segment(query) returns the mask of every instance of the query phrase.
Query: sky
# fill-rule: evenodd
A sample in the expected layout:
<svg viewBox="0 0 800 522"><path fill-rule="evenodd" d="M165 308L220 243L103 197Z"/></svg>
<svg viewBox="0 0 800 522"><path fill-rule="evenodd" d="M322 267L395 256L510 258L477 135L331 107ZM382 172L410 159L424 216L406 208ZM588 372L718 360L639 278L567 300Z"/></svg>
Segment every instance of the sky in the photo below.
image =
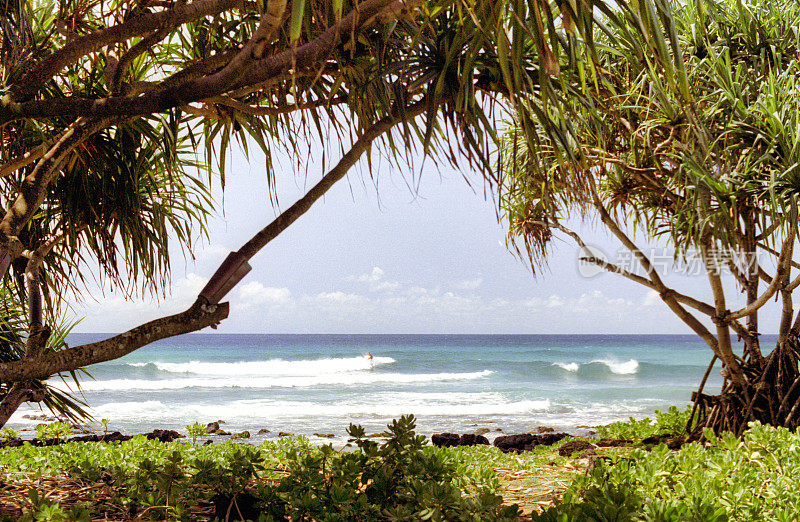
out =
<svg viewBox="0 0 800 522"><path fill-rule="evenodd" d="M506 245L506 227L498 221L497 204L476 173L418 160L413 169L399 170L385 162L376 161L371 175L362 164L336 185L307 213L251 260L252 272L225 298L231 302L230 317L215 331L221 333L381 333L504 334L691 333L651 291L613 274L579 271L577 246L565 240L556 241L547 268L534 277L526 261L511 253ZM323 174L319 165L312 163L306 172L294 172L290 160L281 158L277 178L278 209L270 203L263 158L252 151L250 160L238 149L233 150L227 171L225 192L215 188L219 208L209 225L211 237L196 250L194 260L186 260L177 253L173 255L172 285L165 298L128 300L107 291L100 297L73 303L72 315L82 319L75 332L120 332L157 317L187 308L227 253L236 249L297 199ZM592 223L575 220L568 223L612 260L618 257L617 242ZM683 291L710 300L705 277L677 274L668 268L667 281ZM762 322L762 331L769 332L777 328L777 312L772 304ZM742 298L731 288L734 300Z"/></svg>

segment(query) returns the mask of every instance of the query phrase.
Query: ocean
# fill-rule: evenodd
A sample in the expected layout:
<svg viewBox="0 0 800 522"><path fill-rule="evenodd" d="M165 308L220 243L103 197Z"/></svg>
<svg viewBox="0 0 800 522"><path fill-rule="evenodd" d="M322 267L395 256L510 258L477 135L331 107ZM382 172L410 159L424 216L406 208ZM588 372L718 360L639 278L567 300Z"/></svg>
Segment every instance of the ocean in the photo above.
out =
<svg viewBox="0 0 800 522"><path fill-rule="evenodd" d="M233 432L269 429L270 433L253 437L251 441L277 437L279 432L310 436L311 440L344 442L349 423L362 424L368 432L381 432L392 419L410 413L417 417L418 432L428 435L440 432L472 433L479 427L490 428L490 437L505 433L530 432L541 426L574 432L617 420L652 415L654 410L687 404L710 361L711 351L696 336L666 335L248 335L190 334L152 344L125 357L90 367L92 378L82 380L83 394L95 419L109 418L109 429L131 434L164 427L185 432L187 424L224 420L223 429ZM38 422L25 417L40 413L37 406L25 405L7 423L16 430L29 429ZM68 343L77 345L108 337L101 334L72 334ZM721 377L715 369L705 389L719 391ZM321 439L313 433L334 434L334 439Z"/></svg>

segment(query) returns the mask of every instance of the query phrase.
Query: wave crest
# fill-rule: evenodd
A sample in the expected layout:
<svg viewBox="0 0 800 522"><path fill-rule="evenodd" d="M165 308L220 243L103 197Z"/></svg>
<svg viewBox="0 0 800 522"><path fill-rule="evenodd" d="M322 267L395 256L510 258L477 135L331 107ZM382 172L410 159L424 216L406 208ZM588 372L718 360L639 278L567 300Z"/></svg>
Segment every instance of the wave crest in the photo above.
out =
<svg viewBox="0 0 800 522"><path fill-rule="evenodd" d="M571 362L567 363L557 362L551 365L571 373L585 372L593 365L602 365L609 371L614 374L621 375L630 375L638 373L639 369L639 362L635 359L630 359L627 361L621 361L613 359L596 359L586 363L581 363Z"/></svg>
<svg viewBox="0 0 800 522"><path fill-rule="evenodd" d="M148 367L153 366L162 372L173 374L189 374L207 376L304 376L356 372L370 370L379 366L391 364L395 362L392 357L375 357L371 360L365 357L329 358L298 360L272 359L255 361L218 362L192 361L181 363L174 363L157 361L133 363L127 363L128 366L139 367Z"/></svg>

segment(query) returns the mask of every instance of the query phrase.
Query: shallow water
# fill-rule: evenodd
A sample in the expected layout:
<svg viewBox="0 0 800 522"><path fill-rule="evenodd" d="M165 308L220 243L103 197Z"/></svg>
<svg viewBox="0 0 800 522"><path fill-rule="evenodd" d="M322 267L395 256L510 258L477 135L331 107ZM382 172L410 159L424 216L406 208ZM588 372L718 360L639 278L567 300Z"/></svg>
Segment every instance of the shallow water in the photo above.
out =
<svg viewBox="0 0 800 522"><path fill-rule="evenodd" d="M469 432L481 426L506 432L532 431L539 424L567 430L649 415L655 410L688 403L712 356L707 346L694 336L528 335L230 335L196 334L161 341L120 359L91 367L95 380L84 379L83 390L94 417L112 419L108 427L130 433L161 428L184 430L187 424L223 419L227 431L270 429L272 438L280 431L296 434L335 433L339 442L345 438L348 423L363 424L368 431L383 431L392 418L409 412L417 415L419 431L428 434L444 431ZM13 416L8 425L15 429L29 428L37 422L23 417L33 412L25 406ZM75 334L68 339L73 346L107 337L94 334ZM706 389L712 393L722 384L718 371L713 371ZM375 356L371 361L364 355L369 351Z"/></svg>

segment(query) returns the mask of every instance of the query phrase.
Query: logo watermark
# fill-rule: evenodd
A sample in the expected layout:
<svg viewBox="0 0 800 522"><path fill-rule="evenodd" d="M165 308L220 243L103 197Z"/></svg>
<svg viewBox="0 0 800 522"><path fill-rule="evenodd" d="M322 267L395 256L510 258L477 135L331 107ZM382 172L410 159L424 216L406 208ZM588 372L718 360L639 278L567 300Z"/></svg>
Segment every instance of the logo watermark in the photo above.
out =
<svg viewBox="0 0 800 522"><path fill-rule="evenodd" d="M690 250L681 255L676 255L675 250L661 247L641 249L642 253L649 261L654 271L660 274L671 272L689 276L699 276L711 273L716 275L735 274L746 274L760 265L761 252L745 253L729 248L710 249L706 256L699 250ZM613 272L617 269L636 274L643 272L642 264L634 252L626 249L620 249L609 254L596 245L587 245L577 250L578 264L578 273L585 278L592 278L604 272Z"/></svg>

